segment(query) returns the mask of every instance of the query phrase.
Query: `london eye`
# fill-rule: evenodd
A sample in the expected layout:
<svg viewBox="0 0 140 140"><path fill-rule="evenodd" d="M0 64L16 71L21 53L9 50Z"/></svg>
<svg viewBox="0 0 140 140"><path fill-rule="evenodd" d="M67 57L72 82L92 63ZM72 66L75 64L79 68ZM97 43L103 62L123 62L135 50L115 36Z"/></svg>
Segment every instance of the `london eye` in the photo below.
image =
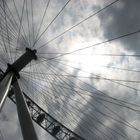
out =
<svg viewBox="0 0 140 140"><path fill-rule="evenodd" d="M0 140L18 139L31 140L41 140L45 139L52 140L54 139L59 140L139 140L140 136L140 68L140 11L140 0L46 0L1 0L0 3ZM13 123L9 128L9 124L15 116L18 116L18 130L10 134L10 132L14 127ZM42 132L45 135L41 136ZM20 130L20 136L18 133Z"/></svg>

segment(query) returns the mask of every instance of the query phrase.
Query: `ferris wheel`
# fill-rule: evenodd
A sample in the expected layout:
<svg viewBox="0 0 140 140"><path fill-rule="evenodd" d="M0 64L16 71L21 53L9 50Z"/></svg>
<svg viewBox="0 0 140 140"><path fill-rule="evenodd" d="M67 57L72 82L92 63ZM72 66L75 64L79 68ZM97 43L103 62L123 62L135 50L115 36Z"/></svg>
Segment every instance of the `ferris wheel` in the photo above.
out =
<svg viewBox="0 0 140 140"><path fill-rule="evenodd" d="M139 38L140 32L139 21L135 20L140 4L137 0L132 1L130 0L75 0L1 0L0 3L0 90L0 112L5 104L7 96L16 104L23 137L26 140L37 140L39 139L33 125L32 120L36 123L43 129L57 140L119 140L130 140L139 138L140 126L139 128L140 104L139 96L140 88L140 79L138 75L140 71L139 62L140 53L139 44Z"/></svg>

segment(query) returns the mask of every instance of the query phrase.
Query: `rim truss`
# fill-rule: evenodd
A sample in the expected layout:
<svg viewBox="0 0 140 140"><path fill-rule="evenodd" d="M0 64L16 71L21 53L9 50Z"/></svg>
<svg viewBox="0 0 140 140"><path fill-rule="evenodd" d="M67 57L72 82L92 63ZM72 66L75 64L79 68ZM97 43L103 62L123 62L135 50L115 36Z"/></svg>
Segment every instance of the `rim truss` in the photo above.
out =
<svg viewBox="0 0 140 140"><path fill-rule="evenodd" d="M28 106L31 117L34 121L35 122L46 131L58 140L84 140L84 139L69 129L67 128L62 124L55 119L46 112L40 107L30 98L24 93L23 92L25 99L25 100ZM11 89L8 96L16 105L16 101L14 93L12 89Z"/></svg>

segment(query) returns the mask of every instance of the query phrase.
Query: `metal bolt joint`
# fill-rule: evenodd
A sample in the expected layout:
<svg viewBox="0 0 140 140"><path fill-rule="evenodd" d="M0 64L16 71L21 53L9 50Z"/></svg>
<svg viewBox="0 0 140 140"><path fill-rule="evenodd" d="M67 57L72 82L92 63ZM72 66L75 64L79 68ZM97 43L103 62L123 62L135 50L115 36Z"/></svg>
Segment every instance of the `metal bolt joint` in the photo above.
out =
<svg viewBox="0 0 140 140"><path fill-rule="evenodd" d="M9 64L8 62L7 66L8 64L8 67L4 75L5 75L9 72L12 71L17 78L19 79L20 77L19 72L29 63L34 59L35 60L37 60L36 52L38 52L36 50L32 50L28 48L26 48L26 52L16 60L13 64Z"/></svg>
<svg viewBox="0 0 140 140"><path fill-rule="evenodd" d="M34 60L37 60L36 52L38 51L34 50L31 50L30 48L26 48L26 51L30 52L32 55Z"/></svg>

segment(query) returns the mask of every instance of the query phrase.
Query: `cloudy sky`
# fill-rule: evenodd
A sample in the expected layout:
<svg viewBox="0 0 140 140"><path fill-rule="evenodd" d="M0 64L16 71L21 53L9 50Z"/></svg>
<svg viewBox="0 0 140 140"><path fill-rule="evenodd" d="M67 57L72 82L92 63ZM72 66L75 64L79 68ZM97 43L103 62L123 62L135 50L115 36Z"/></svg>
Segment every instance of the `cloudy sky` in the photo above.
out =
<svg viewBox="0 0 140 140"><path fill-rule="evenodd" d="M26 47L37 50L38 60L30 62L20 73L21 77L19 80L20 88L41 107L60 122L87 140L123 140L127 139L132 140L140 140L140 133L140 78L139 74L140 70L140 64L139 60L140 56L140 16L139 12L140 0L38 0L2 0L0 3L0 62L1 68L4 72L7 67L6 63L13 63L18 57L24 53ZM16 112L16 107L8 98L0 116L0 136L5 140L22 140L20 126ZM35 125L36 130L40 140L46 139L53 140L52 137L39 127Z"/></svg>

